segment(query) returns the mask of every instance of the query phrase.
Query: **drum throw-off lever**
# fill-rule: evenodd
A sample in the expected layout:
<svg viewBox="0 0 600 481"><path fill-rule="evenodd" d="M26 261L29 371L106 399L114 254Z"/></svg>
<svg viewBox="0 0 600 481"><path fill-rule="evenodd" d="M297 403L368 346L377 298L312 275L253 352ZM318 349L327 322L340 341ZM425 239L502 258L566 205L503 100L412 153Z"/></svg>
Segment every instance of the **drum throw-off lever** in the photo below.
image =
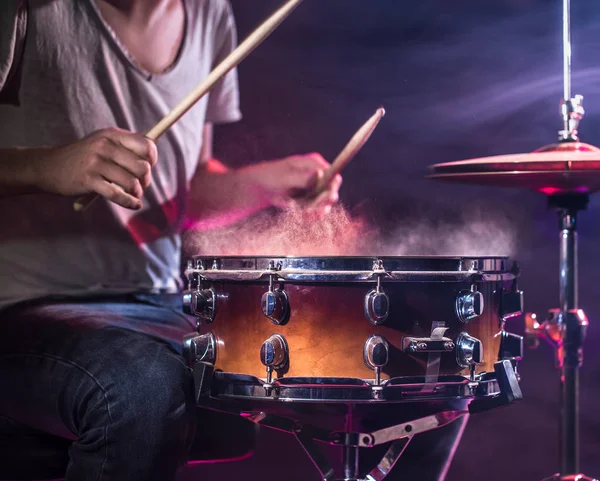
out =
<svg viewBox="0 0 600 481"><path fill-rule="evenodd" d="M469 413L473 414L486 411L492 409L503 406L522 399L523 397L515 370L511 360L504 360L494 363L494 369L495 375L500 391L499 393L492 396L477 398L469 404Z"/></svg>

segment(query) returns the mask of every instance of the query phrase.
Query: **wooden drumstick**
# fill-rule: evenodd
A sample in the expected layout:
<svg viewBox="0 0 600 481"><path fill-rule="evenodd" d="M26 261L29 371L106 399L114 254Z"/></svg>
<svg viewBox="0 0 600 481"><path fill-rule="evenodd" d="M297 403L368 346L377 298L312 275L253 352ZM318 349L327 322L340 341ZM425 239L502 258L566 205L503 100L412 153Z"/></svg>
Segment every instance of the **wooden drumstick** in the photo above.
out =
<svg viewBox="0 0 600 481"><path fill-rule="evenodd" d="M327 169L310 194L309 197L313 198L320 194L337 174L350 162L361 149L367 141L375 129L378 124L385 114L385 109L381 106L366 123L357 131L331 164L331 166Z"/></svg>
<svg viewBox="0 0 600 481"><path fill-rule="evenodd" d="M289 0L276 11L256 29L216 67L211 71L204 81L203 81L170 112L165 117L146 133L146 137L153 141L157 140L178 120L204 96L213 88L215 84L242 61L268 37L296 7L300 4L303 0ZM99 194L91 193L77 200L74 205L75 211L83 211L97 198Z"/></svg>

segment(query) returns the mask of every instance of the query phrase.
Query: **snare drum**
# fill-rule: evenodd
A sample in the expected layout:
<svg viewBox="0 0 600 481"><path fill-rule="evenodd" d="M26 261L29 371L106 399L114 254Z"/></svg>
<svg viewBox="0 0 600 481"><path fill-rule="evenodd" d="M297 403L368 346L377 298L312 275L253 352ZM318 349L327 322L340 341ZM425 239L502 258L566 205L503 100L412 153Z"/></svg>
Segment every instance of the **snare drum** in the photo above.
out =
<svg viewBox="0 0 600 481"><path fill-rule="evenodd" d="M212 394L222 397L314 402L382 402L425 397L467 397L492 394L499 390L494 380L494 364L501 359L520 359L522 339L504 331L504 321L522 313L522 294L517 287L517 272L505 257L211 257L195 257L188 265L189 290L184 297L185 310L198 318L198 334L187 339L184 346L191 362L202 361L214 365L217 382Z"/></svg>

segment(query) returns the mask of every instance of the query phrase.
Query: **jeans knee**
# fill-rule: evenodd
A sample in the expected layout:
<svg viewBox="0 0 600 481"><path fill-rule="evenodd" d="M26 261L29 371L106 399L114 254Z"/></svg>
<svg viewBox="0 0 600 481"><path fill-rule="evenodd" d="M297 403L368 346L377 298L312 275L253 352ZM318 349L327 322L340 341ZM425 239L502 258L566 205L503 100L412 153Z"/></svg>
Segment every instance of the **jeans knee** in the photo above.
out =
<svg viewBox="0 0 600 481"><path fill-rule="evenodd" d="M195 427L195 404L193 400L193 381L190 371L179 354L175 353L168 345L152 338L135 333L125 352L115 353L112 359L107 360L110 364L110 380L105 393L111 431L120 439L144 439L148 446L169 443L189 443Z"/></svg>

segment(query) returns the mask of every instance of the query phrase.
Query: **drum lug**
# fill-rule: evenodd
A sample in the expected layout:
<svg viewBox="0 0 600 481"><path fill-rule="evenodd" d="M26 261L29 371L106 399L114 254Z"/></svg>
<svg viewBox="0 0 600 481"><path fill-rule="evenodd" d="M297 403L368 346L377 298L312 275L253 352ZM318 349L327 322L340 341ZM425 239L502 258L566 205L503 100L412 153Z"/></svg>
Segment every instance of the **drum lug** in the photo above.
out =
<svg viewBox="0 0 600 481"><path fill-rule="evenodd" d="M383 336L373 335L368 338L364 345L363 352L363 356L365 364L368 368L375 371L375 384L373 393L374 393L375 398L379 398L381 389L381 369L387 365L389 360L389 344Z"/></svg>
<svg viewBox="0 0 600 481"><path fill-rule="evenodd" d="M377 275L377 284L376 288L368 292L365 298L364 308L367 319L374 325L379 325L384 323L388 317L390 304L389 296L384 292L381 286L381 275Z"/></svg>
<svg viewBox="0 0 600 481"><path fill-rule="evenodd" d="M482 293L477 291L473 288L471 291L461 291L456 298L455 307L455 311L458 318L462 323L467 323L483 314L484 308L484 298Z"/></svg>
<svg viewBox="0 0 600 481"><path fill-rule="evenodd" d="M511 360L522 361L524 351L523 346L523 336L522 336L502 330L501 335L501 340L499 354L499 360Z"/></svg>
<svg viewBox="0 0 600 481"><path fill-rule="evenodd" d="M202 320L208 323L212 323L215 319L217 303L217 297L214 289L210 288L211 289L199 289L195 291L185 293L183 299L183 308L184 312L194 315L200 320Z"/></svg>
<svg viewBox="0 0 600 481"><path fill-rule="evenodd" d="M264 315L273 323L277 325L285 324L289 320L290 310L289 297L286 291L281 288L274 288L274 283L278 275L274 274L269 277L269 290L261 297L261 309Z"/></svg>
<svg viewBox="0 0 600 481"><path fill-rule="evenodd" d="M192 292L190 291L185 291L183 294L182 305L182 309L184 313L190 315L194 315L194 313L192 307Z"/></svg>
<svg viewBox="0 0 600 481"><path fill-rule="evenodd" d="M523 291L515 290L513 291L503 292L500 301L499 311L499 315L501 322L505 321L507 319L521 315L523 312Z"/></svg>
<svg viewBox="0 0 600 481"><path fill-rule="evenodd" d="M195 333L184 336L183 345L183 355L188 365L192 366L197 362L207 362L213 365L216 361L217 351L217 345L215 336L211 333L200 335Z"/></svg>
<svg viewBox="0 0 600 481"><path fill-rule="evenodd" d="M263 343L260 350L260 357L262 364L266 366L267 370L267 379L265 384L263 384L267 395L271 394L273 388L272 379L272 375L273 371L278 371L283 369L288 365L289 359L289 350L287 342L283 336L278 334L274 334L265 341Z"/></svg>
<svg viewBox="0 0 600 481"><path fill-rule="evenodd" d="M459 334L456 340L456 359L459 366L464 368L471 367L482 362L483 360L483 345L481 341L463 332Z"/></svg>

